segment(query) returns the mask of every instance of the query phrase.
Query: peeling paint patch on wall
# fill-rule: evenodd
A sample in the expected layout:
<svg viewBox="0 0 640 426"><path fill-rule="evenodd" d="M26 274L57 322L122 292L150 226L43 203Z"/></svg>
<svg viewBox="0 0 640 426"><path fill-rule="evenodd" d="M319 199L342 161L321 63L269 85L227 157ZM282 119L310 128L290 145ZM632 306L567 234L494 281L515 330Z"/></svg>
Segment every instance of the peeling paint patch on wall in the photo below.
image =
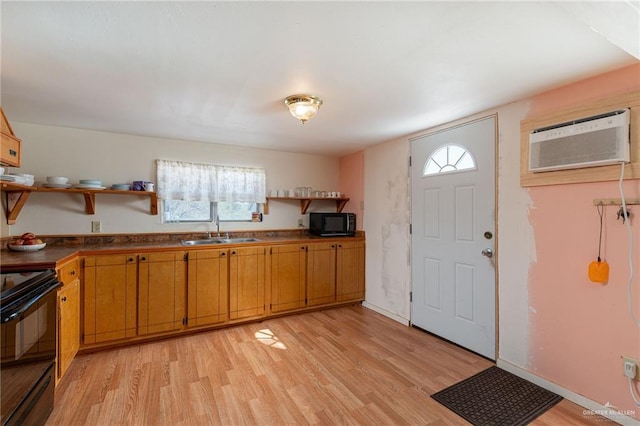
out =
<svg viewBox="0 0 640 426"><path fill-rule="evenodd" d="M410 240L408 231L410 214L409 204L408 167L409 145L408 140L402 139L375 146L365 151L365 197L367 204L364 227L367 235L366 292L366 302L399 318L409 320L410 316L409 294L410 290L410 267L409 260Z"/></svg>

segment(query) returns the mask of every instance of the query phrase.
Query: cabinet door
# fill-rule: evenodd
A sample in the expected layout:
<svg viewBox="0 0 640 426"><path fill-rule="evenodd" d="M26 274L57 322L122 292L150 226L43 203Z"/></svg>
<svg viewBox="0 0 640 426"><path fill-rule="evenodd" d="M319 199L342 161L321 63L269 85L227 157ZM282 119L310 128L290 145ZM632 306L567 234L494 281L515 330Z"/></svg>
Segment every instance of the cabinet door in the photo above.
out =
<svg viewBox="0 0 640 426"><path fill-rule="evenodd" d="M352 242L341 242L337 244L336 269L336 279L337 301L359 301L364 300L365 292L365 281L364 277L365 267L365 247L363 241L356 241Z"/></svg>
<svg viewBox="0 0 640 426"><path fill-rule="evenodd" d="M337 243L312 243L308 245L307 258L307 306L314 306L336 302L336 255Z"/></svg>
<svg viewBox="0 0 640 426"><path fill-rule="evenodd" d="M65 285L58 293L59 318L58 329L58 356L57 361L58 373L57 375L58 379L62 378L77 353L79 347L80 333L80 279L76 279Z"/></svg>
<svg viewBox="0 0 640 426"><path fill-rule="evenodd" d="M185 252L159 252L138 254L138 287L138 334L142 335L161 332L180 330L183 326L183 321L186 316L186 263Z"/></svg>
<svg viewBox="0 0 640 426"><path fill-rule="evenodd" d="M135 255L103 255L84 258L83 289L84 304L83 315L84 336L83 343L90 344L104 342L136 336L137 264Z"/></svg>
<svg viewBox="0 0 640 426"><path fill-rule="evenodd" d="M273 246L270 250L271 256L271 312L278 312L300 308L304 307L306 295L305 291L306 273L306 245L292 244L290 245Z"/></svg>
<svg viewBox="0 0 640 426"><path fill-rule="evenodd" d="M263 247L247 247L243 248L236 248L230 249L229 268L229 302L230 310L229 315L230 319L237 319L263 315L265 311L265 267L266 249Z"/></svg>
<svg viewBox="0 0 640 426"><path fill-rule="evenodd" d="M223 322L228 319L229 288L228 273L228 250L224 249L196 251L188 253L188 326L199 326Z"/></svg>

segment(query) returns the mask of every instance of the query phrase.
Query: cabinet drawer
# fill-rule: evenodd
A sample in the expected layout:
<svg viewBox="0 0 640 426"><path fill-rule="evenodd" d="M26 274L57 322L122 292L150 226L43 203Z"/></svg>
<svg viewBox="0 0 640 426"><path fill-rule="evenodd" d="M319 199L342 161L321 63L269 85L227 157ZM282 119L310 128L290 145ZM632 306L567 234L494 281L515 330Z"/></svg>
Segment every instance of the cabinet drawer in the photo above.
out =
<svg viewBox="0 0 640 426"><path fill-rule="evenodd" d="M58 280L62 282L65 286L69 284L79 277L79 259L75 259L69 262L68 262L61 266L58 270Z"/></svg>
<svg viewBox="0 0 640 426"><path fill-rule="evenodd" d="M92 256L84 258L84 267L92 267L111 266L122 265L130 263L135 263L137 260L137 254L123 254L121 255L106 255Z"/></svg>
<svg viewBox="0 0 640 426"><path fill-rule="evenodd" d="M0 131L1 138L0 145L0 163L4 164L9 166L20 167L21 163L21 141L13 136Z"/></svg>

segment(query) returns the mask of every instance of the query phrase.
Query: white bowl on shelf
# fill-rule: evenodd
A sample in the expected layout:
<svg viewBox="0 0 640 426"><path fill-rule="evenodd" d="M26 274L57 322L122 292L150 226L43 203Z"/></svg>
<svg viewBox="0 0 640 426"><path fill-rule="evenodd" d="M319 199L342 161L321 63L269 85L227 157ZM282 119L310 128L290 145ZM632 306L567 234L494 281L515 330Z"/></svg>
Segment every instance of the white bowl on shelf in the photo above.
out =
<svg viewBox="0 0 640 426"><path fill-rule="evenodd" d="M47 183L54 184L65 184L68 182L69 178L65 177L55 176L50 176L45 179L47 179Z"/></svg>

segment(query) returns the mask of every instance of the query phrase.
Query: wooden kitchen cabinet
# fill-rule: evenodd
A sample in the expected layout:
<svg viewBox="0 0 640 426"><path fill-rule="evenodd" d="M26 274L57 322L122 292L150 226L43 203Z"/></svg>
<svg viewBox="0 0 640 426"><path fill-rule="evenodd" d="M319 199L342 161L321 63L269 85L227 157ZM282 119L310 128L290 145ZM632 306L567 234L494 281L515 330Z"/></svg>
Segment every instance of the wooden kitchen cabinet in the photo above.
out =
<svg viewBox="0 0 640 426"><path fill-rule="evenodd" d="M229 249L229 318L233 320L237 319L260 316L264 315L266 306L265 297L265 271L266 247L241 247Z"/></svg>
<svg viewBox="0 0 640 426"><path fill-rule="evenodd" d="M308 245L307 254L307 306L314 306L332 303L336 301L336 256L337 242L326 243L313 243Z"/></svg>
<svg viewBox="0 0 640 426"><path fill-rule="evenodd" d="M119 254L117 255L101 255L85 257L83 261L83 281L82 285L83 301L83 343L87 345L134 337L137 333L137 256L130 254Z"/></svg>
<svg viewBox="0 0 640 426"><path fill-rule="evenodd" d="M80 334L80 280L76 279L71 284L66 284L58 293L59 316L58 329L57 375L58 380L62 378L73 360L79 349Z"/></svg>
<svg viewBox="0 0 640 426"><path fill-rule="evenodd" d="M57 365L56 380L61 379L70 365L78 351L80 340L80 271L78 258L61 265L57 270L58 279L63 285L58 291L58 320Z"/></svg>
<svg viewBox="0 0 640 426"><path fill-rule="evenodd" d="M138 254L138 335L179 330L183 327L183 323L186 318L186 259L185 252L180 251L176 252L163 252Z"/></svg>
<svg viewBox="0 0 640 426"><path fill-rule="evenodd" d="M271 312L279 312L306 307L306 254L307 246L302 244L289 244L270 247L270 251L271 307Z"/></svg>
<svg viewBox="0 0 640 426"><path fill-rule="evenodd" d="M336 262L336 293L338 302L351 301L359 301L364 300L365 294L365 245L364 241L345 241L337 243Z"/></svg>
<svg viewBox="0 0 640 426"><path fill-rule="evenodd" d="M0 106L0 165L19 167L21 166L21 140L16 137L6 117L2 108Z"/></svg>
<svg viewBox="0 0 640 426"><path fill-rule="evenodd" d="M365 293L364 264L365 244L363 240L346 238L342 240L309 239L305 243L275 244L270 246L246 244L190 249L169 249L165 251L133 252L129 254L99 254L85 256L83 260L83 280L80 285L81 299L81 348L86 349L153 339L155 335L165 336L178 335L190 329L213 327L261 319L267 316L362 301Z"/></svg>
<svg viewBox="0 0 640 426"><path fill-rule="evenodd" d="M229 284L228 249L213 249L211 250L194 251L188 253L188 266L187 323L189 327L214 324L226 321L229 316Z"/></svg>

